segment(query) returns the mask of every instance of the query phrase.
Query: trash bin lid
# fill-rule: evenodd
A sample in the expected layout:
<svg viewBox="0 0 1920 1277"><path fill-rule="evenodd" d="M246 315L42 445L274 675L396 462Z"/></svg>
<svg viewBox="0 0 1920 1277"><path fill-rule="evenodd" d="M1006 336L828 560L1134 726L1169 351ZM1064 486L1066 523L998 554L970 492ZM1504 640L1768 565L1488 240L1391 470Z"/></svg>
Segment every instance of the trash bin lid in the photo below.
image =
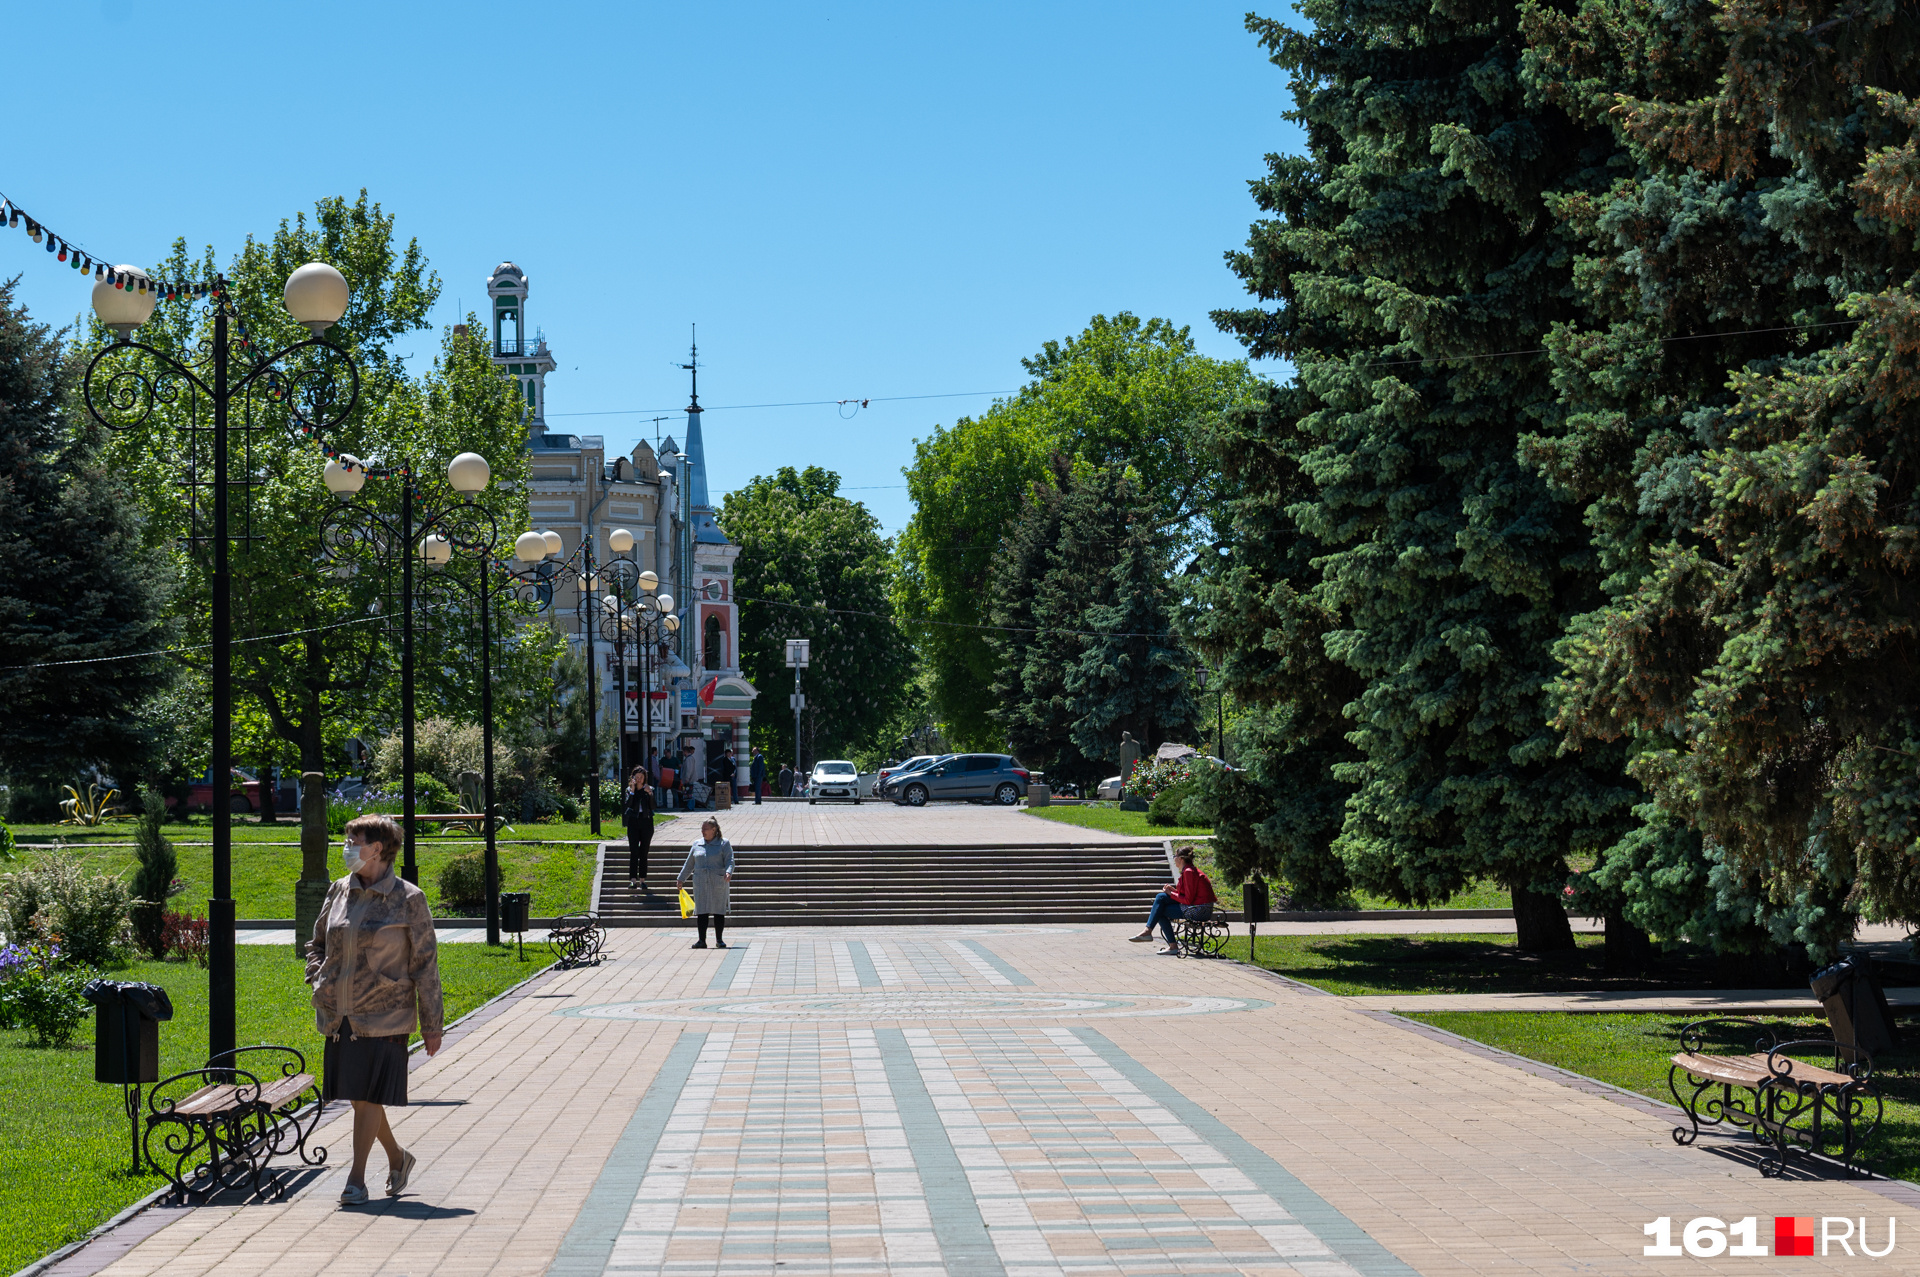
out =
<svg viewBox="0 0 1920 1277"><path fill-rule="evenodd" d="M86 1000L98 1006L131 1005L143 1018L159 1021L168 1021L173 1018L174 1010L167 992L163 987L148 983L96 979L83 986L82 993Z"/></svg>

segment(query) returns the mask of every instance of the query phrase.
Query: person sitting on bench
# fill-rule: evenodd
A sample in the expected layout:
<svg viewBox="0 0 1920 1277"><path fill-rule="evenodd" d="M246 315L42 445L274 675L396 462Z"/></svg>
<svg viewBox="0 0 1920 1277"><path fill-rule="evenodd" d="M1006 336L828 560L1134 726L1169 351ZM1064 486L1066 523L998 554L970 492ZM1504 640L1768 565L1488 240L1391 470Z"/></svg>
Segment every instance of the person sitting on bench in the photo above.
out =
<svg viewBox="0 0 1920 1277"><path fill-rule="evenodd" d="M1156 897L1142 932L1130 938L1131 942L1143 943L1152 939L1154 926L1159 926L1167 944L1158 953L1179 956L1179 947L1173 928L1173 920L1181 918L1204 918L1210 916L1217 899L1208 878L1194 867L1192 851L1182 850L1175 853L1176 864L1181 867L1178 883L1170 884Z"/></svg>

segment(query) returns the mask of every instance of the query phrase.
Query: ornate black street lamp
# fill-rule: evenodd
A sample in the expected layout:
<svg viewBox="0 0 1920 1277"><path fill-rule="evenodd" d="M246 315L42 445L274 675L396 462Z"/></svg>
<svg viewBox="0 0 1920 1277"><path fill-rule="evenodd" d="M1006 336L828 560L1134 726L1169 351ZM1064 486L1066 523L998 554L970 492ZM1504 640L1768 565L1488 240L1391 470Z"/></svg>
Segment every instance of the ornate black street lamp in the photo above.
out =
<svg viewBox="0 0 1920 1277"><path fill-rule="evenodd" d="M160 294L142 270L123 265L93 289L93 306L100 322L118 335L89 362L83 381L83 398L93 420L114 431L139 428L161 409L163 419L179 413L177 427L184 437L189 547L212 550L211 596L212 834L212 895L208 902L209 984L209 1062L230 1056L236 1045L236 965L229 792L232 768L230 489L254 485L250 436L266 426L261 417L286 413L286 428L319 440L349 418L358 401L359 373L347 351L321 338L346 313L348 285L336 268L316 261L293 271L282 292L287 311L313 335L271 354L255 353L250 341L232 331L239 317L222 276L210 288L214 332L188 361L129 337L150 318ZM241 478L230 477L236 459Z"/></svg>
<svg viewBox="0 0 1920 1277"><path fill-rule="evenodd" d="M490 466L478 453L462 452L447 465L445 486L426 486L407 462L375 468L348 454L329 460L323 479L338 503L320 521L320 558L343 578L357 573L361 559L370 559L381 569L383 594L398 596L401 621L401 704L403 791L403 852L401 877L417 886L415 747L415 561L434 567L431 555L438 553L443 567L455 551L478 558L494 553L499 535L495 517L474 502L490 481ZM385 514L355 500L369 477L401 480L398 515ZM392 571L399 566L398 590L393 588ZM490 690L483 690L483 701L490 700Z"/></svg>
<svg viewBox="0 0 1920 1277"><path fill-rule="evenodd" d="M583 539L570 556L559 557L563 548L557 532L524 532L515 541L516 570L509 572L523 600L540 609L551 607L555 583L570 574L575 575L577 620L586 650L587 682L589 805L592 830L597 837L601 831L599 800L598 705L596 632L615 644L622 720L624 716L626 667L623 649L637 631L630 622L623 626L620 619L632 612L634 599L651 596L659 583L654 573L641 571L636 562L626 556L633 548L634 536L626 528L611 529L607 540L616 557L597 563L592 538ZM624 721L618 726L622 772L625 768ZM671 611L671 596L661 596Z"/></svg>

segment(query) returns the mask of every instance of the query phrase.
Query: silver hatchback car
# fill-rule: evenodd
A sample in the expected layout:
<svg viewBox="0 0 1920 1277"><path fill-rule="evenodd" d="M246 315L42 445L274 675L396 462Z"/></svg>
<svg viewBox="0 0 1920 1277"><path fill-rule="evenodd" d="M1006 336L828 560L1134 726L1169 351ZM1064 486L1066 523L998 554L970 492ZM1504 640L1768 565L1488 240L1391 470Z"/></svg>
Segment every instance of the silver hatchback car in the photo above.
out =
<svg viewBox="0 0 1920 1277"><path fill-rule="evenodd" d="M1012 756L988 754L964 754L947 757L930 766L889 781L885 792L897 802L916 807L938 800L982 801L1011 806L1027 795L1030 773Z"/></svg>

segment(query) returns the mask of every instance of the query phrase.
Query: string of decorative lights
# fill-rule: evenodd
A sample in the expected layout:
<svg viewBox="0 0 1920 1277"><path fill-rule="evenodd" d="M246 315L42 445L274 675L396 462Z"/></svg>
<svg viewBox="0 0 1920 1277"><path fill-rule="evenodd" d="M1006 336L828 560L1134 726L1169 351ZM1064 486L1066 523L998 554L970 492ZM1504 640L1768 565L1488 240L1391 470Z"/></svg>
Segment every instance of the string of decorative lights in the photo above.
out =
<svg viewBox="0 0 1920 1277"><path fill-rule="evenodd" d="M25 230L32 244L44 244L46 252L54 254L56 261L84 274L91 273L96 282L105 282L129 292L156 292L165 300L172 300L183 294L195 299L205 298L212 289L212 284L157 280L137 268L122 269L108 264L106 259L83 248L70 239L53 231L0 191L0 228Z"/></svg>

